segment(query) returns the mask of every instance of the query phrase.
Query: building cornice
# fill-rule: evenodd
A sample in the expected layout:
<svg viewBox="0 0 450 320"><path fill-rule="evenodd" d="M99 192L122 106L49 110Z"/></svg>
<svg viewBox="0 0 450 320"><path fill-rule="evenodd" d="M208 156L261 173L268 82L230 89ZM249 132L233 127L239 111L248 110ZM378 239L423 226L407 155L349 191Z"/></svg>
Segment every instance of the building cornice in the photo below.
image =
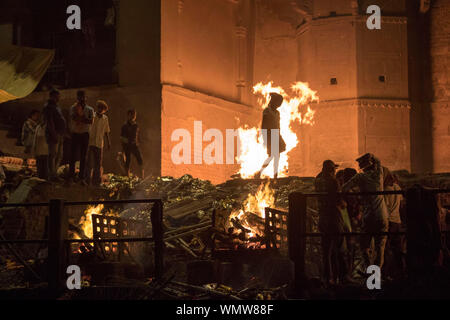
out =
<svg viewBox="0 0 450 320"><path fill-rule="evenodd" d="M370 108L393 109L411 109L411 105L410 101L402 99L397 100L395 99L380 99L360 98L355 99L351 99L329 100L321 100L319 104L319 108L326 107L336 107L351 106L355 106L359 108Z"/></svg>
<svg viewBox="0 0 450 320"><path fill-rule="evenodd" d="M366 23L368 16L364 15L345 15L341 16L335 16L315 18L302 24L296 31L296 35L298 36L309 30L310 27L314 27L332 24L336 23L345 22ZM399 16L381 16L381 24L385 23L388 24L407 24L407 17Z"/></svg>
<svg viewBox="0 0 450 320"><path fill-rule="evenodd" d="M407 24L408 19L406 18L408 17L400 16L381 16L381 26L383 23L396 24ZM356 21L359 22L366 23L368 16L364 15L359 15L357 16L356 17Z"/></svg>
<svg viewBox="0 0 450 320"><path fill-rule="evenodd" d="M446 100L448 101L437 101L431 102L431 108L436 109L445 109L450 108L450 101Z"/></svg>

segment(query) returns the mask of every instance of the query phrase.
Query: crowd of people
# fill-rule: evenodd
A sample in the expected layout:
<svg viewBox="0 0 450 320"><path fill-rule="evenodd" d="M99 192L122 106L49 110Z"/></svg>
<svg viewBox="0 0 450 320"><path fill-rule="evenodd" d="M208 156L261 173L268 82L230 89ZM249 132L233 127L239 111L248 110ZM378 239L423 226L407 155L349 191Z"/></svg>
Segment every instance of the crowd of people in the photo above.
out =
<svg viewBox="0 0 450 320"><path fill-rule="evenodd" d="M384 232L397 232L401 231L402 222L401 218L402 194L368 195L362 197L350 196L338 196L337 192L358 192L399 191L400 189L397 176L381 165L380 161L372 154L368 153L357 159L361 170L360 174L354 168L347 168L337 171L338 166L331 160L325 160L321 171L315 180L315 188L317 192L324 192L330 195L319 198L319 231L324 234L322 239L323 264L324 268L323 273L326 283L332 285L341 282L353 282L354 259L357 237L347 234L359 230L368 235L359 236L359 246L363 256L363 263L362 270L373 264L379 266L386 277L395 277L404 273L405 267L405 249L403 238L399 235L386 236ZM385 264L385 248L389 254L389 259Z"/></svg>
<svg viewBox="0 0 450 320"><path fill-rule="evenodd" d="M42 111L33 110L23 125L21 138L27 157L36 159L37 174L39 178L55 182L66 180L71 183L76 182L86 186L91 184L97 186L101 184L103 153L104 148L110 149L111 145L109 120L106 114L109 108L106 102L102 100L97 100L95 109L88 105L85 92L81 89L77 93L76 102L70 107L68 117L65 117L59 105L60 93L56 90L50 90L49 98ZM123 152L125 156L125 174L130 176L131 154L135 157L140 169L140 177L144 177L143 161L139 146L139 128L136 122L137 112L132 109L127 111L127 120L121 130L121 140ZM63 153L68 154L68 172L63 178L56 174L63 157ZM77 161L79 161L79 171L75 170Z"/></svg>

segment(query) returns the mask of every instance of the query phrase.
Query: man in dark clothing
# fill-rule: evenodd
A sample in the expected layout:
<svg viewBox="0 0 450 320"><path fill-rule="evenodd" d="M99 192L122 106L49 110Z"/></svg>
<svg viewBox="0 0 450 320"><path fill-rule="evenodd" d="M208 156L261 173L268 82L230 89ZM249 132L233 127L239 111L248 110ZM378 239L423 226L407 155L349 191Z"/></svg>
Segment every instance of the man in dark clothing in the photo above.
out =
<svg viewBox="0 0 450 320"><path fill-rule="evenodd" d="M339 190L338 182L335 175L337 166L332 160L325 160L323 163L323 169L317 176L315 180L315 191L329 193L327 196L319 197L318 201L319 211L319 231L325 235L322 238L322 248L324 271L325 281L330 285L334 285L339 274L338 270L339 262L339 250L342 244L342 237L338 235L343 229L343 222L338 207L338 198L336 194Z"/></svg>
<svg viewBox="0 0 450 320"><path fill-rule="evenodd" d="M46 129L46 138L48 146L48 150L49 156L48 160L49 170L49 180L57 180L56 171L61 160L62 154L63 138L66 127L66 122L62 114L61 110L57 104L59 102L60 94L57 90L52 90L50 93L49 99L42 113L44 122Z"/></svg>
<svg viewBox="0 0 450 320"><path fill-rule="evenodd" d="M378 233L388 232L388 213L383 195L369 195L362 198L363 209L362 220L362 230L367 233L376 235L363 236L360 238L361 242L361 248L364 252L365 265L363 269L370 265L374 264L382 268L384 261L384 254L387 237ZM342 191L347 192L356 186L362 192L375 192L384 190L383 175L384 170L379 160L372 154L368 153L356 159L362 172L355 175L346 183L342 187ZM374 240L374 254L375 258L372 264L372 256L371 245L372 237Z"/></svg>
<svg viewBox="0 0 450 320"><path fill-rule="evenodd" d="M128 121L122 127L121 132L121 136L123 151L125 155L126 159L125 168L126 166L126 173L129 177L130 173L131 155L133 154L137 161L140 168L141 178L144 179L144 173L143 162L141 154L139 147L139 128L136 122L137 112L133 109L128 111Z"/></svg>
<svg viewBox="0 0 450 320"><path fill-rule="evenodd" d="M264 144L268 154L268 158L264 162L262 168L256 173L255 177L259 178L262 172L270 163L273 159L274 165L274 177L276 180L278 173L278 169L280 154L285 151L286 145L280 133L280 114L277 108L280 107L283 101L283 97L277 93L273 92L269 94L271 98L268 107L264 109L262 123L261 127L263 131Z"/></svg>
<svg viewBox="0 0 450 320"><path fill-rule="evenodd" d="M69 175L73 180L75 177L75 163L78 158L80 161L79 179L81 183L87 185L85 181L87 154L89 143L89 134L94 118L94 109L86 104L86 97L84 91L81 90L77 92L77 102L71 107L70 114L70 128L72 136L71 137L71 154L69 166Z"/></svg>

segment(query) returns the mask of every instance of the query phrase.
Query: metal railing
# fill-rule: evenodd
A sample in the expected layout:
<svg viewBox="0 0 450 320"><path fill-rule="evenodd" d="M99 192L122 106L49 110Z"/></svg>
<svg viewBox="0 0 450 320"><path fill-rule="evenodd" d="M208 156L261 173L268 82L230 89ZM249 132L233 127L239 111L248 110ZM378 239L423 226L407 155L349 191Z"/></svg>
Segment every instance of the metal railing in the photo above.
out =
<svg viewBox="0 0 450 320"><path fill-rule="evenodd" d="M48 202L36 203L1 203L0 208L14 208L45 207L49 207L48 226L48 239L20 239L10 240L0 237L0 246L5 245L9 247L11 252L37 277L40 278L34 271L20 256L11 246L11 244L48 244L48 258L47 262L48 274L48 286L51 291L56 293L60 292L64 289L65 285L64 277L65 273L65 264L67 260L67 244L74 243L135 242L154 242L154 250L155 280L161 280L163 273L163 265L164 261L163 254L164 245L163 212L163 204L161 199L146 199L112 200L76 201L67 201L59 199L53 199ZM65 206L80 206L106 204L113 205L131 203L149 203L153 204L151 211L152 237L120 237L108 239L67 239L68 229L68 215Z"/></svg>
<svg viewBox="0 0 450 320"><path fill-rule="evenodd" d="M289 208L287 228L288 230L288 248L289 258L294 262L295 283L295 287L298 291L304 286L306 279L305 259L306 255L306 238L317 237L322 237L326 234L318 232L307 232L307 198L327 197L332 194L319 192L311 193L294 192L289 195ZM341 197L343 196L352 197L378 195L385 195L400 194L404 196L406 200L407 222L407 232L380 232L376 233L362 232L347 232L339 233L336 235L351 236L359 236L368 235L372 236L383 235L406 235L408 240L411 235L408 233L410 217L414 220L413 214L414 210L413 206L422 200L420 189L414 187L406 190L394 191L362 192L339 192L331 195ZM450 193L450 189L431 189L427 191L433 194L446 193ZM445 233L449 233L447 230Z"/></svg>

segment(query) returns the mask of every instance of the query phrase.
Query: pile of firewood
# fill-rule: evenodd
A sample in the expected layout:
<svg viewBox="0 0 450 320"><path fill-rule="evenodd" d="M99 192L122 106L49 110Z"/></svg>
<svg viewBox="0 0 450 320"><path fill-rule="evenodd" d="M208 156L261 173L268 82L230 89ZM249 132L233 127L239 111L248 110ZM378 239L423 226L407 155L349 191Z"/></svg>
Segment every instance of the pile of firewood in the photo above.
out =
<svg viewBox="0 0 450 320"><path fill-rule="evenodd" d="M148 178L142 182L136 179L113 176L109 176L109 183L104 185L111 190L111 198L120 198L126 195L129 198L138 198L151 197L163 199L165 232L167 238L166 243L168 248L180 248L193 257L203 257L208 250L211 238L218 239L226 246L232 247L243 242L254 243L256 247L263 239L258 235L249 236L250 230L244 226L238 218L229 219L230 213L241 210L244 201L249 194L255 194L259 186L267 181L257 179L253 180L233 179L219 185L214 185L207 181L194 178L188 174L179 178L167 177ZM280 179L275 183L271 183L271 188L275 190L275 207L288 210L288 196L290 192L299 191L305 192L312 191L312 178L289 177ZM133 204L124 208L120 213L120 217L146 221L149 228L151 205L137 205ZM245 219L262 233L264 229L264 220L255 212L245 212ZM213 212L215 212L215 223L213 223Z"/></svg>

